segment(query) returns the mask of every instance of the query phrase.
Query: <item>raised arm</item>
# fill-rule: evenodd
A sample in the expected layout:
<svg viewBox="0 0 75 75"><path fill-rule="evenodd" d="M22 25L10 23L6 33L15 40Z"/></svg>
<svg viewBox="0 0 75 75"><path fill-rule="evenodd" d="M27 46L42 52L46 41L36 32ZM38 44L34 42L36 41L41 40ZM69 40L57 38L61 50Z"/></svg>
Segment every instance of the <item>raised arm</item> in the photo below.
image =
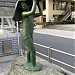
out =
<svg viewBox="0 0 75 75"><path fill-rule="evenodd" d="M27 11L23 12L22 11L22 16L29 16L35 13L36 7L36 0L33 0L33 3L31 11L25 12Z"/></svg>
<svg viewBox="0 0 75 75"><path fill-rule="evenodd" d="M43 14L41 8L39 4L39 2L37 2L38 10L39 8L39 13L35 13L34 16L34 17L38 17L42 15Z"/></svg>

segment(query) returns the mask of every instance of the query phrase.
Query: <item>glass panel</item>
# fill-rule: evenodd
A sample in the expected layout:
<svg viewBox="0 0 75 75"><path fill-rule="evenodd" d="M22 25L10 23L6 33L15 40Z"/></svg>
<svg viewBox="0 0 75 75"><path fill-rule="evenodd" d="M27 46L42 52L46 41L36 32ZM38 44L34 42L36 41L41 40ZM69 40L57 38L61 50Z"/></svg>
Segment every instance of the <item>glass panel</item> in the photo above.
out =
<svg viewBox="0 0 75 75"><path fill-rule="evenodd" d="M59 10L66 10L66 2L61 2L63 1L58 2L57 0L56 5L56 9Z"/></svg>
<svg viewBox="0 0 75 75"><path fill-rule="evenodd" d="M66 10L66 2L62 2L62 10Z"/></svg>
<svg viewBox="0 0 75 75"><path fill-rule="evenodd" d="M61 2L56 2L56 8L57 10L61 10Z"/></svg>

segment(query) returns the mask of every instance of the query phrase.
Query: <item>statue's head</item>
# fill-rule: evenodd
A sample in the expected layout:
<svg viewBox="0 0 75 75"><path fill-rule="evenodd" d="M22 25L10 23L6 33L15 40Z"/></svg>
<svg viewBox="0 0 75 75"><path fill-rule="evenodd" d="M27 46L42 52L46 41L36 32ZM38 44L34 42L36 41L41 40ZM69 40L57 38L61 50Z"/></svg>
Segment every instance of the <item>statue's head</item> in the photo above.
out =
<svg viewBox="0 0 75 75"><path fill-rule="evenodd" d="M15 0L18 1L16 5L15 12L13 18L13 20L17 21L21 21L22 19L22 12L25 11L30 11L32 7L33 3L33 0ZM38 4L40 0L36 0L37 2ZM20 1L21 1L21 2L20 3Z"/></svg>
<svg viewBox="0 0 75 75"><path fill-rule="evenodd" d="M24 11L29 11L31 8L33 3L32 0L18 0L21 1L21 6Z"/></svg>
<svg viewBox="0 0 75 75"><path fill-rule="evenodd" d="M22 2L21 5L23 10L26 11L29 9L28 3L27 5L25 2Z"/></svg>

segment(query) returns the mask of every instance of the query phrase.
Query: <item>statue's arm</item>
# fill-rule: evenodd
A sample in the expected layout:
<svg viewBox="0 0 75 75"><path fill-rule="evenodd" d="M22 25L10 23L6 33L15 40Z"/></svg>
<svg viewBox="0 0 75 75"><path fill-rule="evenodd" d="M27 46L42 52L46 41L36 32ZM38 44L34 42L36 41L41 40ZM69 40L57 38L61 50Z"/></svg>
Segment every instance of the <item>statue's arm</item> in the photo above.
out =
<svg viewBox="0 0 75 75"><path fill-rule="evenodd" d="M25 16L29 16L33 14L34 12L35 14L36 6L36 0L33 0L33 5L31 11L25 12L27 11L21 13L23 14L21 15Z"/></svg>
<svg viewBox="0 0 75 75"><path fill-rule="evenodd" d="M39 4L39 1L37 4L39 11L39 13L35 13L34 16L34 17L38 17L42 15L43 14L41 8Z"/></svg>

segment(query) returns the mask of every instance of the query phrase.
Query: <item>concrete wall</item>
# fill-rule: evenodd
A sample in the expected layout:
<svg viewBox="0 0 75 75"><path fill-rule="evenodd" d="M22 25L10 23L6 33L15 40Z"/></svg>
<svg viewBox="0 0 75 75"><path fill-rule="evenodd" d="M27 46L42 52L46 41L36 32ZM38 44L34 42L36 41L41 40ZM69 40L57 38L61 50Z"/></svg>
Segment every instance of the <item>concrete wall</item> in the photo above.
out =
<svg viewBox="0 0 75 75"><path fill-rule="evenodd" d="M51 13L51 15L60 15L65 11L59 10L53 10ZM43 13L43 15L46 15L46 10L44 10Z"/></svg>
<svg viewBox="0 0 75 75"><path fill-rule="evenodd" d="M12 37L14 36L11 34L13 36L10 37L9 38L10 34L7 38L7 34L2 34L0 35L1 37L3 35L2 39L0 36L0 55L1 56L3 56L3 51L2 42L8 40L9 40L13 43L10 44L12 44L12 48L11 51L12 49L11 55L12 53L16 54L14 53L19 53L18 44L18 37L16 36ZM8 44L8 43L7 42L7 44Z"/></svg>

